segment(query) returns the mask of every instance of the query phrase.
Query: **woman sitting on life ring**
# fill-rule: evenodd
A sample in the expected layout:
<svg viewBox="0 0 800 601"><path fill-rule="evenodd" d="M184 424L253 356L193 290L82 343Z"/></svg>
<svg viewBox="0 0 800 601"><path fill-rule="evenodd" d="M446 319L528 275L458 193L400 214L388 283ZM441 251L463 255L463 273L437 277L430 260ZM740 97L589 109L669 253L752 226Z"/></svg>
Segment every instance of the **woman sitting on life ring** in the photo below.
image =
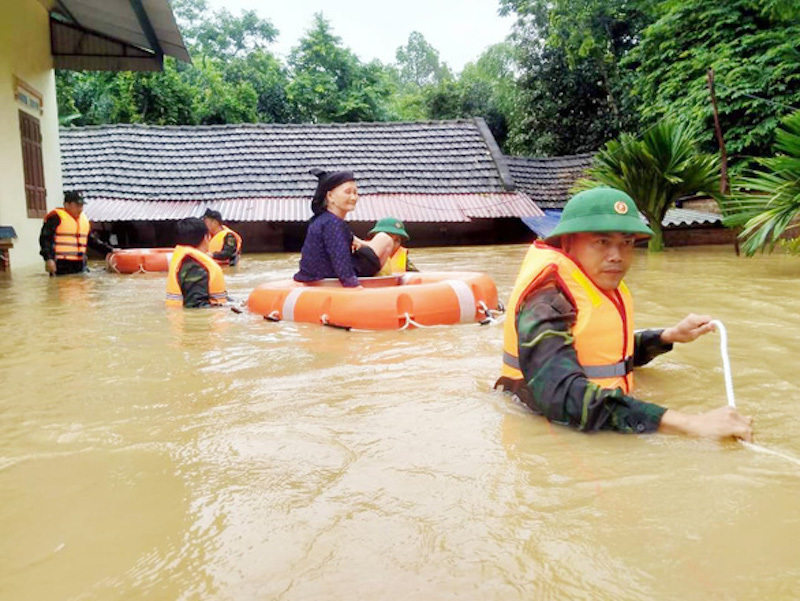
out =
<svg viewBox="0 0 800 601"><path fill-rule="evenodd" d="M387 233L379 232L371 240L363 241L354 236L344 219L347 213L355 209L358 199L358 192L353 173L348 171L328 172L314 168L311 172L318 178L318 185L311 203L313 214L301 252L300 267L293 279L299 282L313 282L328 278L338 278L344 287L360 287L359 277L373 277L379 272L393 251L393 240Z"/></svg>

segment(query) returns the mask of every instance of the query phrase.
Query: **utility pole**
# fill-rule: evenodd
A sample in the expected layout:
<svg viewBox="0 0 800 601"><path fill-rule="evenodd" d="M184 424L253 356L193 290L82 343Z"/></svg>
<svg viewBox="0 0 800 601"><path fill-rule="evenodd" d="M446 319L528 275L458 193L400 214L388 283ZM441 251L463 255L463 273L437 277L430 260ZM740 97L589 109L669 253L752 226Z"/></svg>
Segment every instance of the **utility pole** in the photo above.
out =
<svg viewBox="0 0 800 601"><path fill-rule="evenodd" d="M714 119L716 135L721 155L721 168L720 191L723 195L727 194L729 190L727 171L727 154L719 118L714 88L714 73L713 69L708 69L707 74L708 86L712 104Z"/></svg>
<svg viewBox="0 0 800 601"><path fill-rule="evenodd" d="M707 71L707 79L712 105L716 134L721 156L721 162L720 193L725 196L729 191L729 186L727 174L727 154L719 118L714 87L714 72L712 68ZM734 241L734 249L737 256L741 255L740 254L738 235L738 227Z"/></svg>

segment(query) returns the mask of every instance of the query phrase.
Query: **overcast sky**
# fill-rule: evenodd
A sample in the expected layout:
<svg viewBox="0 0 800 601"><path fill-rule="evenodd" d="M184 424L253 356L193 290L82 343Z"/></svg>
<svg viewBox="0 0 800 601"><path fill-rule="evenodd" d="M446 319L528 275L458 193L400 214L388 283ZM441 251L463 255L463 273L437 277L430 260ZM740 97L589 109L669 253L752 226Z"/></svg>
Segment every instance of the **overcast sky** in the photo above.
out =
<svg viewBox="0 0 800 601"><path fill-rule="evenodd" d="M486 47L504 40L510 32L513 18L498 16L498 0L336 0L209 0L209 4L214 10L224 7L237 16L243 9L254 10L263 18L269 19L280 33L271 50L285 57L311 24L314 13L321 11L332 25L334 33L364 62L377 58L385 63L394 62L396 49L406 43L411 32L419 31L453 70L460 71L467 62L474 61Z"/></svg>

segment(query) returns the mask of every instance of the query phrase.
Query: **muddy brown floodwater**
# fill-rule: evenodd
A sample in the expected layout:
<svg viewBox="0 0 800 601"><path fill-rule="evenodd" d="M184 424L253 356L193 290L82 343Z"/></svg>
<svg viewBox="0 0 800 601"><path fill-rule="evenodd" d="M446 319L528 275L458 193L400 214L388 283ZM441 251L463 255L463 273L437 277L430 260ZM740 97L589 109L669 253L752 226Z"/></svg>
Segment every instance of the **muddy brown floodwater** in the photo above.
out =
<svg viewBox="0 0 800 601"><path fill-rule="evenodd" d="M163 274L120 276L96 270L84 277L49 278L37 270L0 277L0 599L60 600L469 599L703 600L707 599L800 599L800 470L795 464L738 445L671 436L587 435L551 425L491 389L500 367L502 326L465 325L399 332L347 332L308 324L276 323L226 310L166 311ZM758 443L799 458L800 259L781 255L736 258L730 248L699 248L638 255L627 282L636 300L638 328L672 325L690 311L712 314L727 326L735 392L741 411L754 416ZM638 397L690 412L707 410L726 403L718 335L712 334L661 357L637 373ZM508 297L525 246L411 250L421 270L483 270L495 277L502 298ZM297 254L245 255L242 266L228 275L228 290L241 300L263 280L292 276Z"/></svg>

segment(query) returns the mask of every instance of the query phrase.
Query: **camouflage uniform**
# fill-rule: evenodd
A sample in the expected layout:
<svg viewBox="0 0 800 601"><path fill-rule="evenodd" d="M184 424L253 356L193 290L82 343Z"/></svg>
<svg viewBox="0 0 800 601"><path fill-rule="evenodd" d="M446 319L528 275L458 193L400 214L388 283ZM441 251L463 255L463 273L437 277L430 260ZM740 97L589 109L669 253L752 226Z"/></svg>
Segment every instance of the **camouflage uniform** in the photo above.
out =
<svg viewBox="0 0 800 601"><path fill-rule="evenodd" d="M235 266L238 261L238 255L236 237L231 233L227 233L223 240L223 247L220 251L211 254L212 258L216 260L227 260L231 266Z"/></svg>
<svg viewBox="0 0 800 601"><path fill-rule="evenodd" d="M538 289L522 300L517 318L520 366L527 386L521 385L513 392L534 411L557 423L574 426L583 431L612 430L623 432L652 432L656 430L666 409L657 405L640 401L623 393L621 389L604 389L588 380L578 362L571 331L576 321L577 311L561 290L553 283ZM672 345L663 343L660 338L661 330L645 330L635 333L634 366L644 365L657 356L672 349Z"/></svg>
<svg viewBox="0 0 800 601"><path fill-rule="evenodd" d="M187 256L183 261L181 265L177 276L183 297L183 304L185 308L198 308L213 307L218 305L212 305L210 301L209 280L209 275L208 270L191 256Z"/></svg>

